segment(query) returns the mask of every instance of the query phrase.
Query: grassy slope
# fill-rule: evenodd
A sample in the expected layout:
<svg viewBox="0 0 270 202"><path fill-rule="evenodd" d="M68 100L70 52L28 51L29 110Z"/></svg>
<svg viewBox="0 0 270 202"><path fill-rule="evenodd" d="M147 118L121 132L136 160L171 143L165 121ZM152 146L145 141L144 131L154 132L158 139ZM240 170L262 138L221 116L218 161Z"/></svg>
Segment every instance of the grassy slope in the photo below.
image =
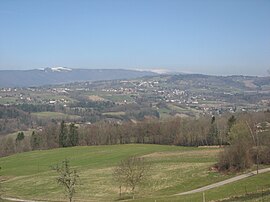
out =
<svg viewBox="0 0 270 202"><path fill-rule="evenodd" d="M1 174L6 180L3 185L6 195L32 199L40 199L65 200L62 191L55 183L55 174L49 167L56 164L66 158L70 159L72 167L76 167L80 175L80 188L76 196L78 200L89 201L110 201L117 200L118 196L118 187L112 178L112 169L119 161L131 155L144 156L152 165L151 175L140 191L140 197L139 201L201 201L201 194L196 194L189 196L184 196L172 197L169 195L196 188L230 177L226 175L222 175L212 171L209 171L209 167L215 163L217 154L220 149L214 149L153 145L114 145L111 146L78 147L23 153L4 158L0 158L0 164L2 167ZM210 198L217 199L226 197L236 191L229 186L224 186L225 191L220 188L206 192L206 196ZM257 178L249 178L255 180ZM261 178L262 181L266 178ZM270 175L264 174L269 177Z"/></svg>

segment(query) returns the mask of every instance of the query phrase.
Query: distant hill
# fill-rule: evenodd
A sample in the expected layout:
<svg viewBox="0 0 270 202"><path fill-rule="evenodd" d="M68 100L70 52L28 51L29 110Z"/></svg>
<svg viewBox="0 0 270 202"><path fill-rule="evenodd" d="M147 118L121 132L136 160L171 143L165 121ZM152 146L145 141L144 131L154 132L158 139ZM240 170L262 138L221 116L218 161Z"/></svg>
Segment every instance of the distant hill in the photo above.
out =
<svg viewBox="0 0 270 202"><path fill-rule="evenodd" d="M0 70L0 87L22 87L39 86L53 84L60 84L73 82L84 81L112 80L115 79L129 79L147 76L153 76L158 74L148 71L125 70L123 69L73 69L61 67L55 67L53 68L46 68L41 70L37 69L31 70Z"/></svg>

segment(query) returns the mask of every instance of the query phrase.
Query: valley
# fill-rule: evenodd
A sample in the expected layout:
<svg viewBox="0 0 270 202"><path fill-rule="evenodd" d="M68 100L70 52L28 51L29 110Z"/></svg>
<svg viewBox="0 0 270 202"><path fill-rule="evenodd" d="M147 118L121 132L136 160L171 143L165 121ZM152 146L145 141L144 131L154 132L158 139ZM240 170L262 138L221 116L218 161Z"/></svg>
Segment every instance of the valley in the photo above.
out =
<svg viewBox="0 0 270 202"><path fill-rule="evenodd" d="M34 120L63 119L68 121L85 122L93 123L104 120L117 122L128 121L138 121L151 118L162 119L170 117L198 117L204 115L217 115L227 113L232 113L250 111L255 112L269 109L270 103L269 99L270 93L270 81L269 77L260 77L230 76L224 77L218 76L196 75L183 75L164 75L127 80L117 80L86 82L77 82L68 84L37 87L19 88L0 88L0 103L4 106L14 107L29 113Z"/></svg>

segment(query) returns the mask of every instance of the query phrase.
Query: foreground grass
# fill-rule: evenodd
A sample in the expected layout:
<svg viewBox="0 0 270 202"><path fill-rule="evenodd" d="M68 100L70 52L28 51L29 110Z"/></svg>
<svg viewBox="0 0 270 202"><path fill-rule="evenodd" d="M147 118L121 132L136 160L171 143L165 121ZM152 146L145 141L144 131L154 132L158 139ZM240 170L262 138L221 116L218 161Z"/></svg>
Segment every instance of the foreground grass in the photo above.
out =
<svg viewBox="0 0 270 202"><path fill-rule="evenodd" d="M103 146L81 147L66 148L43 151L36 151L18 154L0 159L0 164L2 167L1 174L5 181L2 186L6 196L10 196L28 199L35 199L61 201L65 200L62 190L58 187L55 181L56 174L49 168L66 158L70 160L72 166L78 170L80 177L80 185L76 197L76 201L115 201L119 199L118 194L118 184L115 183L112 177L113 168L122 160L133 155L145 157L152 166L148 180L141 187L138 191L135 201L202 201L202 193L185 196L171 196L174 194L193 189L219 181L231 177L230 175L224 175L208 169L216 162L218 153L221 149L198 148L155 145L115 145L111 146ZM245 180L224 186L216 189L210 190L205 193L207 200L219 199L234 195L241 195L245 190L237 190L243 186L250 187L248 191L252 190L251 185L258 183L266 187L270 186L266 177L269 178L270 174L264 174ZM125 196L130 199L130 194L126 193Z"/></svg>

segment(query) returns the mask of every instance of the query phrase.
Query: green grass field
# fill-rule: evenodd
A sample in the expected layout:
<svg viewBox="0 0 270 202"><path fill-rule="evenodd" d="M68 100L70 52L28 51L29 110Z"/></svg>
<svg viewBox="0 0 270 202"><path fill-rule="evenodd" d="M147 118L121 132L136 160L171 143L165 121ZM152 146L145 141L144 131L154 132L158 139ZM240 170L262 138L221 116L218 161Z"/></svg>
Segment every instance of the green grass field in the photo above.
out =
<svg viewBox="0 0 270 202"><path fill-rule="evenodd" d="M171 117L170 112L172 111L170 109L164 108L160 108L156 111L158 111L161 119L165 119Z"/></svg>
<svg viewBox="0 0 270 202"><path fill-rule="evenodd" d="M119 200L118 191L118 184L114 182L112 174L113 168L122 160L132 155L143 156L151 166L150 174L147 181L138 189L135 201L202 201L202 193L185 196L172 196L174 194L193 189L219 181L223 180L232 176L218 173L209 169L216 161L220 149L214 148L200 148L154 145L138 145L132 144L130 145L99 146L64 148L51 150L22 153L7 157L0 158L1 173L2 183L3 195L27 199L59 201L65 201L65 197L61 188L58 187L55 180L56 173L51 170L51 166L60 162L66 158L69 159L72 167L76 168L80 176L80 184L75 199L78 201L115 201ZM225 198L234 195L242 195L247 190L252 193L255 184L259 184L266 189L270 187L269 179L270 175L267 173L244 180L215 189L210 190L205 193L207 201ZM131 194L126 193L127 198L131 197Z"/></svg>
<svg viewBox="0 0 270 202"><path fill-rule="evenodd" d="M120 111L118 112L106 112L101 114L104 116L116 118L122 119L121 118L126 115L126 112Z"/></svg>
<svg viewBox="0 0 270 202"><path fill-rule="evenodd" d="M33 98L37 98L38 100L42 99L43 100L59 100L63 99L69 101L67 102L72 102L76 101L68 96L62 95L57 94L59 93L43 92L32 92L31 94Z"/></svg>
<svg viewBox="0 0 270 202"><path fill-rule="evenodd" d="M15 139L16 139L17 136L19 132L23 132L26 137L29 137L33 134L31 133L35 130L28 130L26 131L20 131L12 133L10 133L5 136L10 137L11 137Z"/></svg>
<svg viewBox="0 0 270 202"><path fill-rule="evenodd" d="M185 109L185 108L177 106L177 105L172 104L168 104L168 107L172 110L174 110L178 112L186 112L189 111Z"/></svg>
<svg viewBox="0 0 270 202"><path fill-rule="evenodd" d="M11 97L3 97L5 98L0 98L0 104L13 104L18 103L17 98Z"/></svg>
<svg viewBox="0 0 270 202"><path fill-rule="evenodd" d="M73 119L75 120L80 118L80 116L72 115L70 115L58 112L35 112L37 113L32 113L32 116L34 116L41 119Z"/></svg>
<svg viewBox="0 0 270 202"><path fill-rule="evenodd" d="M110 112L102 113L102 115L106 115L117 116L121 116L127 114L125 112L121 111L117 112Z"/></svg>
<svg viewBox="0 0 270 202"><path fill-rule="evenodd" d="M113 102L125 102L123 101L129 102L133 102L134 100L130 95L120 94L111 94L113 95L108 96L110 95L105 95L104 97L109 100Z"/></svg>
<svg viewBox="0 0 270 202"><path fill-rule="evenodd" d="M120 94L112 92L95 91L91 91L93 92L88 92L84 95L89 96L98 96L106 100L109 100L113 102L124 102L125 99L127 102L131 102L135 100L131 97L131 94Z"/></svg>

